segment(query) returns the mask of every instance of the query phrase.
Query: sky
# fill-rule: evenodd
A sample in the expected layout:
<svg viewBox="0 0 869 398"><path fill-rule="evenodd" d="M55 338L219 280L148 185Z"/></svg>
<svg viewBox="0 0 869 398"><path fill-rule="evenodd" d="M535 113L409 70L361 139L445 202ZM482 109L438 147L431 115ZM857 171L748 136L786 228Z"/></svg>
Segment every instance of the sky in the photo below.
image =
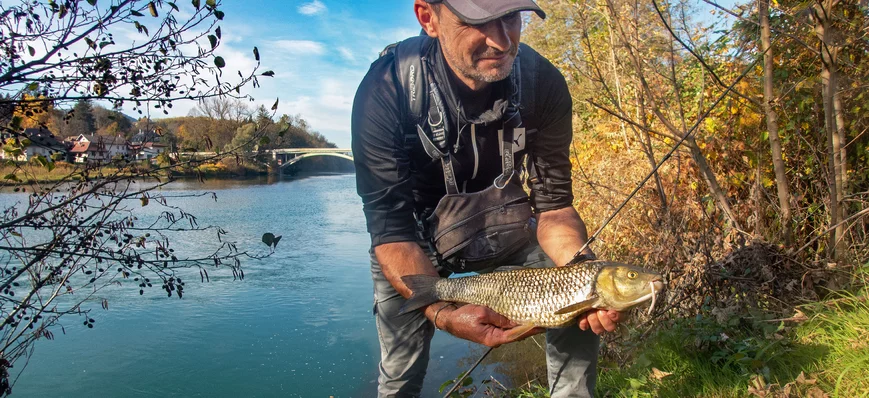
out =
<svg viewBox="0 0 869 398"><path fill-rule="evenodd" d="M312 1L250 0L223 0L224 19L221 23L222 40L215 53L226 60L224 71L228 76L237 76L236 70L250 70L255 64L252 48L257 46L261 60L261 71L274 70L274 77L260 77L261 88L248 87L246 92L255 98L252 108L262 104L269 108L279 99L277 117L283 114L299 115L307 121L312 128L340 147L350 148L350 117L353 98L359 83L380 51L387 45L419 33L419 26L413 14L413 2L409 0ZM197 103L190 101L174 103L169 116L185 116ZM152 112L152 118L165 117L161 112Z"/></svg>
<svg viewBox="0 0 869 398"><path fill-rule="evenodd" d="M261 88L246 87L244 92L254 98L251 109L263 104L268 109L279 99L276 117L286 114L300 116L308 122L310 127L341 148L350 148L350 117L353 99L359 83L379 52L389 44L420 33L420 27L413 15L413 0L223 0L220 9L226 13L221 23L222 39L215 53L226 60L225 76L237 76L236 70L249 71L256 65L252 49L257 46L261 60L260 71L274 70L274 77L260 77ZM168 116L186 116L197 104L193 101L180 101L173 104ZM152 118L166 117L161 111L151 110ZM708 18L708 9L702 9L699 16ZM724 0L725 5L732 6L733 0Z"/></svg>

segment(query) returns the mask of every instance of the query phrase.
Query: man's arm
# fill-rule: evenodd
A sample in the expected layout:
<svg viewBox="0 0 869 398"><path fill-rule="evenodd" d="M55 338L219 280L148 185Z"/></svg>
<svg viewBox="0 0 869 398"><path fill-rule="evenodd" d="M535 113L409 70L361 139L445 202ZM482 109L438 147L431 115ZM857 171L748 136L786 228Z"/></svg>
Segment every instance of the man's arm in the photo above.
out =
<svg viewBox="0 0 869 398"><path fill-rule="evenodd" d="M537 238L540 245L546 254L554 261L557 266L563 266L572 260L574 256L582 247L588 239L587 229L583 221L573 207L566 207L560 209L542 212L537 217L538 221ZM584 250L584 254L594 255L589 247Z"/></svg>
<svg viewBox="0 0 869 398"><path fill-rule="evenodd" d="M541 247L544 251L559 267L568 263L586 242L588 238L586 226L574 208L571 206L538 214L538 224L537 237ZM611 310L591 310L579 316L579 326L583 331L591 328L594 333L600 334L606 331L615 331L618 322L622 321L624 317L620 312ZM590 248L586 248L582 253L594 255Z"/></svg>
<svg viewBox="0 0 869 398"><path fill-rule="evenodd" d="M444 330L457 337L492 347L496 347L511 341L506 335L509 330L517 325L506 318L485 307L476 305L464 305L460 307L450 306L444 307L445 302L437 302L422 309L426 317L434 323L436 327ZM421 248L414 242L393 242L379 245L375 247L375 253L384 275L400 295L406 298L410 297L412 292L401 280L402 276L421 274L438 276L436 269Z"/></svg>

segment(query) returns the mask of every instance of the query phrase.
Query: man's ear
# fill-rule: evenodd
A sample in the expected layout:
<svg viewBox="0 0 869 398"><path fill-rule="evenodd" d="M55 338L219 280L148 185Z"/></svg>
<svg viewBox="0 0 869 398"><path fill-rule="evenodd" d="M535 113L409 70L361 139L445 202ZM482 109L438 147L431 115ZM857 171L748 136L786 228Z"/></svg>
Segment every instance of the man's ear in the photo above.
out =
<svg viewBox="0 0 869 398"><path fill-rule="evenodd" d="M439 26L437 17L431 5L423 0L415 0L414 7L415 14L419 23L423 30L429 36L433 38L438 38L438 26Z"/></svg>

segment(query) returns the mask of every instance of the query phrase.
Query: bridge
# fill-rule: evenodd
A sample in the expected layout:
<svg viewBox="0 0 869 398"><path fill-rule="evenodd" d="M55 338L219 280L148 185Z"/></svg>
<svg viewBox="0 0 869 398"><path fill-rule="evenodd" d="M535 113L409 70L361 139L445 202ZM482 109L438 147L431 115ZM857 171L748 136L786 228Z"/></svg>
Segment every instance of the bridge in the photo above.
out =
<svg viewBox="0 0 869 398"><path fill-rule="evenodd" d="M291 165L303 159L318 156L333 156L353 161L352 150L348 148L288 148L286 149L276 149L263 151L264 153L271 154L272 158L277 161L281 168Z"/></svg>
<svg viewBox="0 0 869 398"><path fill-rule="evenodd" d="M279 164L281 168L294 164L303 159L318 156L330 156L337 157L353 161L352 152L351 148L286 148L284 149L278 149L264 150L258 153L270 155ZM182 157L191 158L189 157L202 158L216 156L216 152L184 152L179 154Z"/></svg>

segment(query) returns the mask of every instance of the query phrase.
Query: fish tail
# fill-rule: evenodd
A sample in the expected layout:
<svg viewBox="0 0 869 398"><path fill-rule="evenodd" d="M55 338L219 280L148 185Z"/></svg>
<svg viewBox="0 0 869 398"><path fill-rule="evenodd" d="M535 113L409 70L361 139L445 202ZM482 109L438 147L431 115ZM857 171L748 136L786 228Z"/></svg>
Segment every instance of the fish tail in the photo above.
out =
<svg viewBox="0 0 869 398"><path fill-rule="evenodd" d="M418 309L439 301L439 298L435 289L435 284L441 277L419 274L417 275L409 275L401 277L402 282L411 290L412 295L400 309L399 314L404 314Z"/></svg>

